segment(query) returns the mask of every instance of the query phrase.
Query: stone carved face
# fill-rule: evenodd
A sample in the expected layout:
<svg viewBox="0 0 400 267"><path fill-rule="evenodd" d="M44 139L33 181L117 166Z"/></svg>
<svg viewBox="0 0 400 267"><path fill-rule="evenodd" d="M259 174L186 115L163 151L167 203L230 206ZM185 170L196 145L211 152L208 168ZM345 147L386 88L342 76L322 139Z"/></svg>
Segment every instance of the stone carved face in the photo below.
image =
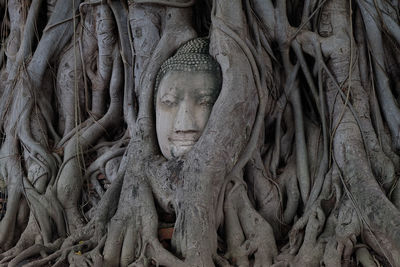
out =
<svg viewBox="0 0 400 267"><path fill-rule="evenodd" d="M183 155L193 147L200 137L207 123L213 106L218 96L220 89L220 83L218 77L214 73L201 71L192 72L182 71L169 71L160 81L156 97L156 128L159 145L162 153L168 160Z"/></svg>

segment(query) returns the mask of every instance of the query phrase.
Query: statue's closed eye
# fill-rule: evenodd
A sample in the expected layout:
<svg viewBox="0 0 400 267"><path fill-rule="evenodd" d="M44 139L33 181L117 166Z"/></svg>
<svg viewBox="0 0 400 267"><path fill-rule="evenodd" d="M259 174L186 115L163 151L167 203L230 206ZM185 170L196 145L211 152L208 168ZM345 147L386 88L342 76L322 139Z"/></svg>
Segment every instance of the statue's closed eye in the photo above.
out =
<svg viewBox="0 0 400 267"><path fill-rule="evenodd" d="M161 103L165 105L170 107L174 106L178 103L177 98L176 96L169 94L164 95L161 99Z"/></svg>
<svg viewBox="0 0 400 267"><path fill-rule="evenodd" d="M214 103L215 102L213 97L211 96L205 95L207 96L203 96L199 98L198 103L199 105L206 106L212 106Z"/></svg>

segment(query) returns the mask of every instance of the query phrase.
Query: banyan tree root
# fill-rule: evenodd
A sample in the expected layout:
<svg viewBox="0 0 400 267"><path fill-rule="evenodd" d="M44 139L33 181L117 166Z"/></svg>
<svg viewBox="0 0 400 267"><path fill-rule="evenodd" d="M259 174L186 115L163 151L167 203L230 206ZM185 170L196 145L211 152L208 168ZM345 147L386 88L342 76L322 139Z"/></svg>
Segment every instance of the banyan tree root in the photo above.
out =
<svg viewBox="0 0 400 267"><path fill-rule="evenodd" d="M277 251L276 242L274 237L272 228L258 212L253 207L248 198L244 184L239 182L235 181L233 185L228 186L224 204L225 222L225 230L227 238L227 252L224 256L237 266L249 266L249 260L250 256L254 255L254 266L269 266L273 263L274 259L277 255ZM259 229L262 229L262 234L259 234Z"/></svg>

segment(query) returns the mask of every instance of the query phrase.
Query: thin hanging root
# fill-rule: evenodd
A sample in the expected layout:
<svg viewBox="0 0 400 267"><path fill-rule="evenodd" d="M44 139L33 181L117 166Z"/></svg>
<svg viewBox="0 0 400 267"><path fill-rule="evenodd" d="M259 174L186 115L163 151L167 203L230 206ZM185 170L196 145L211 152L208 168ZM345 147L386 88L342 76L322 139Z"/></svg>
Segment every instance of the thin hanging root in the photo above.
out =
<svg viewBox="0 0 400 267"><path fill-rule="evenodd" d="M276 121L274 139L275 142L273 151L272 152L271 151L272 155L270 162L266 164L264 164L266 169L269 169L272 175L272 178L276 179L277 177L277 170L280 162L281 156L281 146L282 128L283 109L280 109L280 110L277 116Z"/></svg>
<svg viewBox="0 0 400 267"><path fill-rule="evenodd" d="M320 99L318 95L318 91L316 86L315 85L311 72L309 69L302 50L297 40L292 41L292 46L300 63L301 68L305 76L307 82L312 94L317 107L317 109L319 113L321 118L322 118L321 114L321 110Z"/></svg>
<svg viewBox="0 0 400 267"><path fill-rule="evenodd" d="M318 73L318 78L320 102L321 106L320 111L321 111L320 115L322 123L323 141L323 154L320 162L319 163L318 169L314 183L310 193L310 198L306 205L306 209L311 207L318 198L320 194L323 187L324 182L326 179L326 174L329 168L329 148L328 146L329 142L327 121L326 116L325 105L326 105L323 91L322 80L322 70L323 69L319 68ZM321 57L320 53L316 53L320 55Z"/></svg>
<svg viewBox="0 0 400 267"><path fill-rule="evenodd" d="M299 89L296 84L293 90L290 95L290 101L292 104L294 114L295 123L296 157L297 174L301 196L303 201L303 203L307 203L310 191L311 183L309 171L308 156L307 148L305 138L304 118L303 117L302 107Z"/></svg>
<svg viewBox="0 0 400 267"><path fill-rule="evenodd" d="M292 105L295 125L296 158L297 174L302 201L306 204L310 193L311 183L309 171L308 156L307 148L305 138L304 120L301 99L297 77L300 64L298 61L296 65L292 65L289 56L289 48L284 45L286 41L280 39L281 52L283 60L285 71L288 77L285 86L285 93L288 97ZM277 23L285 30L287 22L285 3L279 1L278 9L281 16L286 19ZM289 34L285 32L287 36ZM283 39L283 36L279 37Z"/></svg>
<svg viewBox="0 0 400 267"><path fill-rule="evenodd" d="M295 216L300 202L300 194L297 182L296 175L296 168L294 160L290 160L284 173L282 174L280 178L284 179L285 186L287 194L287 200L285 209L283 215L283 223L290 224Z"/></svg>

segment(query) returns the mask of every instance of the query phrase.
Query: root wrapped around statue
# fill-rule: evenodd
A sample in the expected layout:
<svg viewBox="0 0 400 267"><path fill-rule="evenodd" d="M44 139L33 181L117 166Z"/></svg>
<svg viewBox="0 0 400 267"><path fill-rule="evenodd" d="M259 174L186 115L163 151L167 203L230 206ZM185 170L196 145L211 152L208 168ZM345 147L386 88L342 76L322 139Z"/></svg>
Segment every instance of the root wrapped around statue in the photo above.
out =
<svg viewBox="0 0 400 267"><path fill-rule="evenodd" d="M399 2L376 0L312 0L308 1L234 0L93 0L89 1L73 0L0 0L1 43L0 52L0 266L7 266L178 266L208 267L215 266L400 266L400 189L398 182L400 171L400 79L400 45Z"/></svg>

